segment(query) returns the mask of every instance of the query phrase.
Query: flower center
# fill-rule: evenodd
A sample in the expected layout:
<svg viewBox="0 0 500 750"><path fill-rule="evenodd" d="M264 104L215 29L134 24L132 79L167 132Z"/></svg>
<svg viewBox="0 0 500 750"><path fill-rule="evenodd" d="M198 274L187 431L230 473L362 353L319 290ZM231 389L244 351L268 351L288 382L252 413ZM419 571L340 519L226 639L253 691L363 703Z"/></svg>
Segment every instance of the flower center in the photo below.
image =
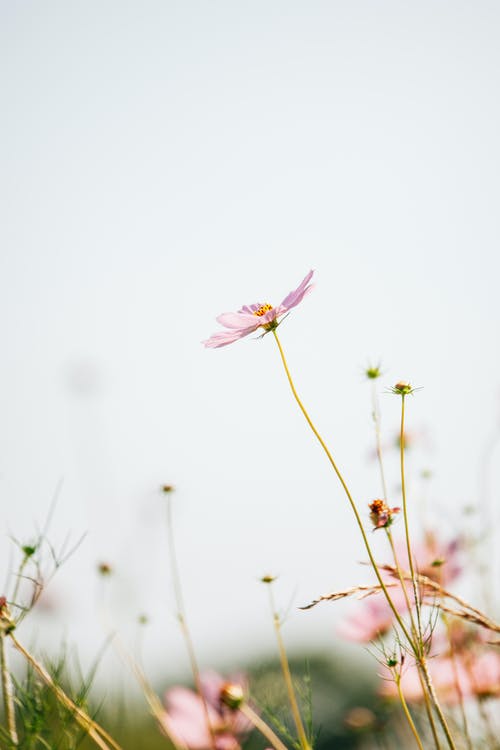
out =
<svg viewBox="0 0 500 750"><path fill-rule="evenodd" d="M268 303L261 305L261 307L257 310L253 312L253 315L260 317L262 317L268 311L273 309L272 305Z"/></svg>

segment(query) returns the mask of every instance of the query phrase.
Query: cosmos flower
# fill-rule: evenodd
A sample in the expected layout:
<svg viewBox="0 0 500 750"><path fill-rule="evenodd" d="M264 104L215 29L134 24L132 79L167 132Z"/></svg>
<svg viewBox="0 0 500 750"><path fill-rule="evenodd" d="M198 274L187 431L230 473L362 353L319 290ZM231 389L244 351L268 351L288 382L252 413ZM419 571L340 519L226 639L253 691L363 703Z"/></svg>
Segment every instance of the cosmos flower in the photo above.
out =
<svg viewBox="0 0 500 750"><path fill-rule="evenodd" d="M337 634L347 640L364 643L374 641L392 631L394 623L394 615L385 597L381 593L364 599L362 605L337 627ZM407 608L403 591L399 588L390 588L391 597L398 611L402 614Z"/></svg>
<svg viewBox="0 0 500 750"><path fill-rule="evenodd" d="M208 339L202 342L207 348L218 348L230 344L262 327L265 333L274 329L279 325L279 319L300 303L305 296L311 291L313 285L309 283L313 275L313 269L305 277L296 289L288 294L278 306L274 307L270 304L260 302L243 306L239 311L223 313L217 317L217 321L228 330L215 333Z"/></svg>
<svg viewBox="0 0 500 750"><path fill-rule="evenodd" d="M165 698L166 709L162 721L167 734L177 740L181 746L185 746L190 750L212 750L215 741L215 750L241 750L240 740L244 738L251 728L250 722L239 710L230 708L222 702L222 696L228 682L214 671L201 675L202 690L206 703L206 713L201 697L192 690L179 686L174 687L167 691ZM242 679L237 682L231 679L231 683L242 684ZM210 729L207 724L207 713L210 724Z"/></svg>

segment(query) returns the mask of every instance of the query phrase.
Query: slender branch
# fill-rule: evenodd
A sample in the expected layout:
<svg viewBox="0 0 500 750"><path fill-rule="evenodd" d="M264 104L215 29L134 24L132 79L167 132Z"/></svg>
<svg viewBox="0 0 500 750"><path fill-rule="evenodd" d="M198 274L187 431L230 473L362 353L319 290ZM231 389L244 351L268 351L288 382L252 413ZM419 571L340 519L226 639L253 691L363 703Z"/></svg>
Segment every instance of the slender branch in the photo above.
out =
<svg viewBox="0 0 500 750"><path fill-rule="evenodd" d="M398 694L403 710L408 723L413 734L416 742L420 750L424 750L424 749L417 730L409 710L401 688L401 678L399 674L395 678Z"/></svg>
<svg viewBox="0 0 500 750"><path fill-rule="evenodd" d="M416 644L414 644L409 631L396 608L385 584L382 578L369 544L367 536L358 511L351 493L326 444L316 428L298 395L288 367L285 355L279 339L275 330L272 331L278 347L284 369L293 395L302 413L313 433L323 449L343 488L355 517L358 526L370 561L381 588L395 618L416 656L418 655Z"/></svg>
<svg viewBox="0 0 500 750"><path fill-rule="evenodd" d="M239 709L251 722L254 726L273 746L277 750L288 750L284 744L275 733L247 703L243 703Z"/></svg>
<svg viewBox="0 0 500 750"><path fill-rule="evenodd" d="M312 750L306 735L296 697L285 647L281 632L281 624L280 617L275 607L272 589L272 581L268 585L270 604L273 621L278 647L281 667L288 695L294 721L302 750Z"/></svg>
<svg viewBox="0 0 500 750"><path fill-rule="evenodd" d="M3 630L0 633L0 662L2 686L5 715L9 736L13 744L17 746L18 742L18 738L16 726L15 716L14 693L12 679L9 668L5 640L7 636Z"/></svg>
<svg viewBox="0 0 500 750"><path fill-rule="evenodd" d="M172 490L171 486L166 486L164 491L167 495L167 529L169 548L170 564L177 609L177 616L185 642L189 659L196 690L201 700L207 729L211 739L212 750L216 750L216 739L213 725L210 719L209 711L206 698L203 690L200 676L200 672L193 643L187 621L184 604L181 581L176 551L171 498Z"/></svg>

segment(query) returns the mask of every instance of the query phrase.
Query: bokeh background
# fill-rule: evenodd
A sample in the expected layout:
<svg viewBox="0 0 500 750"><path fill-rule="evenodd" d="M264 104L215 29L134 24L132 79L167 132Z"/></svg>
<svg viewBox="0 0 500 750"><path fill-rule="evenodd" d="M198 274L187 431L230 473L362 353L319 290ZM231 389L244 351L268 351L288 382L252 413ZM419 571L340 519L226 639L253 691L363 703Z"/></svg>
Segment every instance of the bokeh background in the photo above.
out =
<svg viewBox="0 0 500 750"><path fill-rule="evenodd" d="M340 488L292 400L272 337L244 341L214 352L199 343L217 329L215 315L257 301L277 303L314 267L317 287L279 330L300 393L339 461L361 506L381 493L373 452L370 389L362 374L368 363L381 363L384 374L379 386L393 504L399 504L395 441L399 403L384 390L401 378L423 387L408 404L408 427L415 440L409 463L413 521L425 510L448 537L459 529L462 509L486 502L468 522L480 527L493 519L484 491L496 485L494 440L499 423L500 359L498 342L500 109L500 8L496 2L283 1L4 1L0 3L1 115L0 427L1 565L9 573L11 537L28 542L44 524L55 495L57 500L48 536L56 548L85 539L51 583L23 633L48 649L65 638L77 644L84 663L92 658L112 628L130 644L140 637L145 666L153 678L168 680L187 669L169 574L163 483L173 484L176 536L187 610L202 666L245 663L275 649L262 573L276 573L279 608L290 608L284 635L293 650L345 650L335 625L348 609L343 603L300 613L296 607L325 592L367 580L363 550ZM95 571L101 561L113 566L113 575L103 581ZM120 667L111 655L105 681ZM138 636L138 616L149 618Z"/></svg>

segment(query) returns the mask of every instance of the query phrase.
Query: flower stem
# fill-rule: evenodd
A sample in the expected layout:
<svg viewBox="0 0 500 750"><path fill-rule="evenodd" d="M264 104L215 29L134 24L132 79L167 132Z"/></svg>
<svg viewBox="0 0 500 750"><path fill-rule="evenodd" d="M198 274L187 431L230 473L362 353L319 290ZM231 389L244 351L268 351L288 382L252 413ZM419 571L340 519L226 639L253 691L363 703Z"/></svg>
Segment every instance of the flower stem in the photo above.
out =
<svg viewBox="0 0 500 750"><path fill-rule="evenodd" d="M281 632L281 622L279 614L276 610L272 589L272 582L268 584L269 588L270 605L278 647L281 667L286 687L294 721L302 750L311 750L311 746L307 738L296 697L286 651Z"/></svg>
<svg viewBox="0 0 500 750"><path fill-rule="evenodd" d="M401 629L415 653L415 645L407 628L395 606L387 588L382 578L377 564L374 557L356 505L347 485L330 452L325 442L316 428L298 395L289 370L284 352L275 329L272 332L276 341L280 354L283 366L293 395L301 411L313 433L323 449L343 488L355 517L358 526L372 567L386 599Z"/></svg>
<svg viewBox="0 0 500 750"><path fill-rule="evenodd" d="M421 668L425 683L437 714L446 736L450 749L455 750L455 746L447 723L438 701L427 665L421 644L414 643L409 631L396 608L387 588L383 580L369 544L367 536L354 500L344 479L334 460L332 455L308 414L297 393L289 370L283 349L275 330L273 329L273 334L277 344L288 381L293 395L306 420L324 451L343 488L355 517L371 564L384 595L399 625L414 653ZM404 486L404 454L402 450L403 488ZM404 431L404 411L403 409L402 427ZM405 526L406 524L406 506L405 508ZM411 578L415 580L414 571ZM416 591L416 581L413 587ZM413 565L410 556L410 565ZM404 499L406 494L404 489ZM407 541L409 537L407 532Z"/></svg>
<svg viewBox="0 0 500 750"><path fill-rule="evenodd" d="M239 709L251 722L254 726L272 745L277 750L288 750L284 744L275 733L247 703L243 703Z"/></svg>
<svg viewBox="0 0 500 750"><path fill-rule="evenodd" d="M424 749L417 730L409 710L401 688L401 678L399 674L395 678L398 693L403 710L408 723L420 750L424 750Z"/></svg>
<svg viewBox="0 0 500 750"><path fill-rule="evenodd" d="M109 750L110 746L114 750L123 750L120 746L103 728L82 709L67 696L65 692L55 682L47 671L19 642L12 631L9 635L15 647L26 659L32 667L46 684L51 688L59 702L63 705L73 714L75 719L88 734L97 746L104 750Z"/></svg>
<svg viewBox="0 0 500 750"><path fill-rule="evenodd" d="M407 510L406 488L405 475L405 465L404 461L405 453L404 447L405 439L404 428L405 430L405 394L401 394L401 415L400 438L400 458L401 486L406 544L408 558L416 610L418 634L418 644L421 655L424 653L424 649L421 618L421 598L417 586L409 533L409 526Z"/></svg>
<svg viewBox="0 0 500 750"><path fill-rule="evenodd" d="M194 647L186 617L180 576L176 552L172 510L171 493L167 493L167 528L169 547L170 564L177 609L177 616L186 645L192 673L196 689L202 703L206 723L211 741L212 749L216 750L216 740L213 726L210 720L209 712L207 702L202 687L199 668Z"/></svg>
<svg viewBox="0 0 500 750"><path fill-rule="evenodd" d="M428 668L423 637L421 618L421 600L417 585L417 577L416 577L410 540L407 507L405 472L405 394L401 393L401 400L400 455L401 485L406 545L417 616L418 639L417 643L418 649L418 661L424 681L447 740L449 747L454 750L455 746L451 733L436 694Z"/></svg>
<svg viewBox="0 0 500 750"><path fill-rule="evenodd" d="M374 424L375 432L376 453L379 466L380 476L384 500L387 500L388 495L382 453L380 414L380 410L376 390L376 381L372 381L372 416Z"/></svg>
<svg viewBox="0 0 500 750"><path fill-rule="evenodd" d="M6 635L3 630L0 633L0 664L5 716L7 724L8 733L13 745L17 746L18 742L18 737L16 727L15 717L14 694L12 680L8 664L8 660L5 641Z"/></svg>

